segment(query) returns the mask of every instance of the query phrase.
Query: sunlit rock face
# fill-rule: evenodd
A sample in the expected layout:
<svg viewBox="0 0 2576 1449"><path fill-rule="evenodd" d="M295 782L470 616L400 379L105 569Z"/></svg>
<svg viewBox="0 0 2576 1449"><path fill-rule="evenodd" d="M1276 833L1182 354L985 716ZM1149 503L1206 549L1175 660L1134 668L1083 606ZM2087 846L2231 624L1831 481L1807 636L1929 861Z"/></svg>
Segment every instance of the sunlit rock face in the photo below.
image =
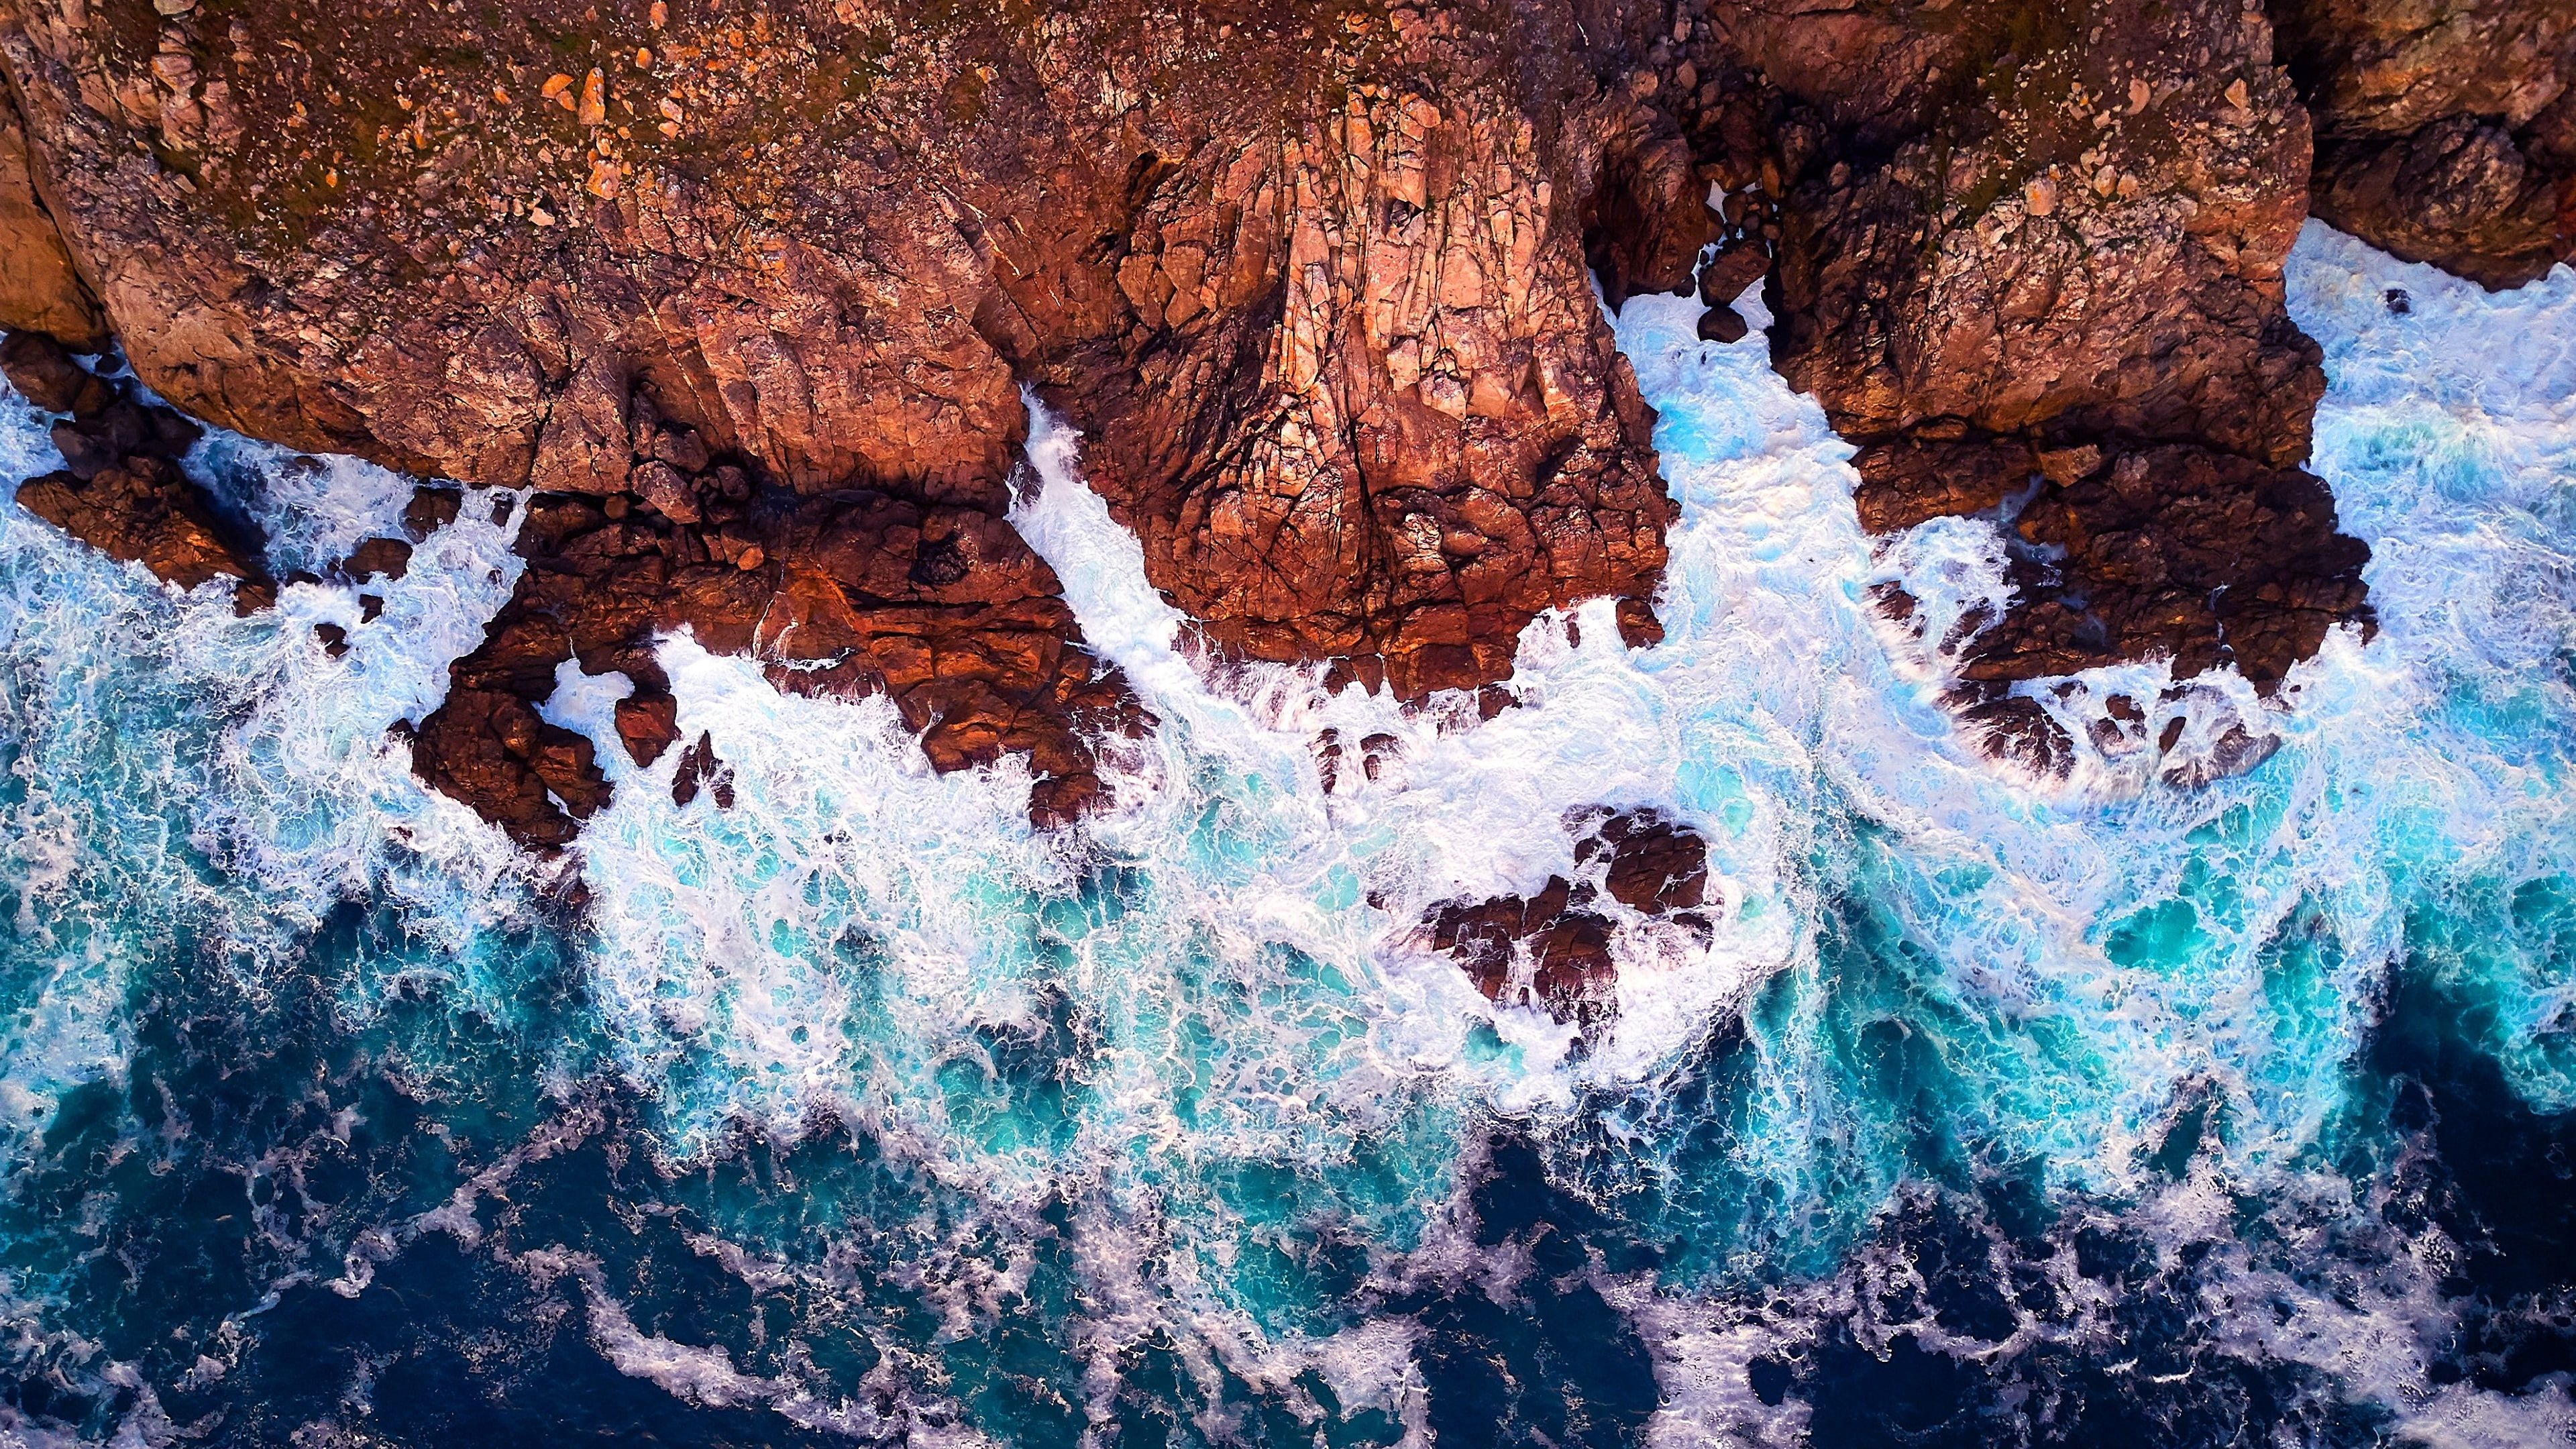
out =
<svg viewBox="0 0 2576 1449"><path fill-rule="evenodd" d="M2314 206L2317 217L2408 260L2432 263L2494 289L2521 287L2576 254L2576 7L2563 0L2488 0L2430 8L2375 0L2287 0L2274 8L2282 58L2314 116L2317 135Z"/></svg>

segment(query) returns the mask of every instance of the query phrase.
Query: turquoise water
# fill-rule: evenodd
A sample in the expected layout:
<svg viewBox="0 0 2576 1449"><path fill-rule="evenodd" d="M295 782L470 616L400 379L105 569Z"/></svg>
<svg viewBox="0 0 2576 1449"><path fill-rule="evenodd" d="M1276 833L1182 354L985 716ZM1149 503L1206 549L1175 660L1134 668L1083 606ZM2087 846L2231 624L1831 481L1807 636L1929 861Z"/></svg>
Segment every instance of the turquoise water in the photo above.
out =
<svg viewBox="0 0 2576 1449"><path fill-rule="evenodd" d="M2186 757L2235 727L2279 742L2251 773L2184 789L2130 740L2087 733L2095 700L2165 692L2161 665L2099 671L2045 697L2084 744L2066 781L2027 779L1983 759L1937 706L1961 622L2004 587L1993 528L1955 519L1875 542L1854 521L1847 449L1746 343L1700 344L1687 301L1640 297L1618 319L1682 507L1656 650L1624 651L1604 605L1532 627L1504 716L1324 693L1316 670L1203 668L1079 469L1079 441L1041 416L1016 517L1164 724L1112 762L1117 807L1070 837L1029 832L1021 767L934 776L888 706L781 697L747 663L666 642L684 732L710 731L740 781L736 808L680 807L607 738L623 679L566 673L549 714L599 737L617 796L570 863L538 863L414 780L390 724L425 713L516 577L507 531L474 499L362 623L353 589L302 584L247 621L0 509L0 990L3 994L0 1433L33 1442L426 1443L637 1437L684 1443L2533 1443L2567 1431L2576 1358L2576 818L2569 805L2576 594L2576 273L2495 298L2312 226L2292 263L2292 310L2328 352L2316 465L2372 556L2376 635L2337 634L2273 704L2228 677L2175 690L2142 733L2180 717ZM1622 928L1619 1025L1585 1051L1545 1018L1495 1010L1405 927L1442 898L1530 889L1572 861L1563 814L1592 803L1659 806L1707 836L1720 909L1713 942L1645 921ZM409 481L218 436L195 464L269 531L280 569L319 563L395 523ZM1381 774L1322 789L1311 742L1326 727L1400 740ZM49 467L39 419L0 400L0 470ZM1870 592L1896 580L1924 604L1925 638L1879 619ZM350 628L345 660L312 641L321 620Z"/></svg>

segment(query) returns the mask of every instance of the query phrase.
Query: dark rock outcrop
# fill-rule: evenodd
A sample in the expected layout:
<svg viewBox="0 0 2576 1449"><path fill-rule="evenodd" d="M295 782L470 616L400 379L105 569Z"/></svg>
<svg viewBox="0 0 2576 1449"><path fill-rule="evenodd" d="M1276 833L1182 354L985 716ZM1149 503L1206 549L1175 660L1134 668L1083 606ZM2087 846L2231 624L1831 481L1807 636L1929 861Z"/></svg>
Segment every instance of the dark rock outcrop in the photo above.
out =
<svg viewBox="0 0 2576 1449"><path fill-rule="evenodd" d="M275 586L266 573L258 540L248 527L220 513L210 496L177 463L200 436L195 426L168 408L140 403L129 383L101 377L76 363L50 336L21 331L0 342L0 372L37 407L69 414L54 425L52 436L67 468L30 479L18 487L16 501L29 512L116 559L142 563L159 577L186 590L220 577L236 580L235 607L242 613L275 602Z"/></svg>
<svg viewBox="0 0 2576 1449"><path fill-rule="evenodd" d="M1575 879L1553 875L1535 895L1442 903L1425 916L1422 929L1432 948L1455 956L1482 993L1499 1004L1535 1006L1562 1020L1593 1027L1616 1012L1616 971L1611 949L1620 916L1603 898L1639 916L1671 919L1706 930L1707 846L1697 835L1651 811L1593 811L1571 822L1577 832Z"/></svg>
<svg viewBox="0 0 2576 1449"><path fill-rule="evenodd" d="M2576 260L2576 4L2566 0L2456 0L2436 7L2396 0L2274 0L2283 59L2298 82L2317 127L2313 206L2317 216L2407 260L2433 263L2491 288L2523 286L2561 260Z"/></svg>
<svg viewBox="0 0 2576 1449"><path fill-rule="evenodd" d="M2081 12L2004 3L1874 10L1716 7L1690 44L1696 71L1744 78L1703 98L1693 129L1717 179L1751 208L1779 208L1769 300L1775 362L1858 448L1860 521L1882 533L1946 514L2015 513L2017 601L1969 657L1959 706L2015 754L2032 754L2012 734L2057 730L2012 685L2087 665L2170 654L2183 674L2233 662L2266 690L2337 621L2367 622L2360 543L2340 535L2324 484L2298 471L2324 382L2318 349L2288 319L2281 270L2307 211L2309 127L2262 14L2227 0L2114 0Z"/></svg>
<svg viewBox="0 0 2576 1449"><path fill-rule="evenodd" d="M587 673L624 672L637 689L616 711L619 737L639 764L652 764L678 737L675 705L653 651L656 638L686 629L704 648L757 656L781 690L846 697L887 693L937 769L957 771L1023 753L1038 776L1029 809L1042 825L1066 822L1101 796L1092 738L1140 729L1147 719L1116 670L1087 652L1051 569L994 513L857 488L807 494L755 485L741 465L670 444L667 431L651 426L634 435L635 478L647 496L538 494L527 505L516 546L529 565L478 649L452 665L448 700L417 726L413 757L420 776L534 847L562 847L610 797L589 741L543 721L536 709L554 693L561 664L575 659ZM659 458L675 454L705 470L687 475Z"/></svg>

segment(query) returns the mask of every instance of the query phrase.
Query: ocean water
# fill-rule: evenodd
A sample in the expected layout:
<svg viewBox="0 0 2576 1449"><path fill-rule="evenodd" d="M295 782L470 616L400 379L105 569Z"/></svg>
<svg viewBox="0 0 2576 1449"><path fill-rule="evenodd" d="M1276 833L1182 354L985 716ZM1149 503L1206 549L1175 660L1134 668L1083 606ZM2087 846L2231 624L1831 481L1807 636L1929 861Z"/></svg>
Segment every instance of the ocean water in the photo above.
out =
<svg viewBox="0 0 2576 1449"><path fill-rule="evenodd" d="M1604 605L1533 625L1501 717L1324 690L1319 670L1209 662L1080 475L1080 439L1040 413L1014 516L1163 724L1111 760L1115 808L1069 835L1029 831L1024 767L935 776L889 707L781 697L748 663L665 642L684 732L708 731L739 782L735 808L671 804L672 759L637 770L607 728L626 681L567 669L549 715L597 737L617 795L569 861L537 862L413 779L392 723L425 713L516 577L508 530L478 494L362 622L353 587L291 585L277 611L246 620L0 511L0 1443L1213 1445L2550 1444L2576 1435L2576 435L2576 272L2495 297L2311 225L2291 263L2292 311L2328 354L2316 465L2372 556L2376 633L2341 632L2269 702L2231 677L2174 684L2156 664L2101 671L2040 692L2082 744L2066 779L2033 779L1985 760L1938 705L1950 659L2004 594L1994 525L1944 519L1888 541L1858 531L1846 445L1769 368L1763 342L1700 344L1686 299L1636 298L1617 321L1681 506L1655 650L1625 651ZM1622 926L1618 1023L1597 1038L1486 1002L1410 925L1447 897L1529 890L1571 864L1568 811L1654 805L1710 840L1716 934ZM410 481L218 435L191 461L295 569L394 528ZM41 416L0 397L0 474L51 467ZM1326 792L1318 738L1394 740ZM2139 734L2092 726L2117 693L2156 702ZM2253 770L2209 779L2232 734L2271 751ZM1891 581L1923 602L1912 628L1875 607ZM348 627L348 656L325 656L314 623ZM2176 755L2141 747L2178 718Z"/></svg>

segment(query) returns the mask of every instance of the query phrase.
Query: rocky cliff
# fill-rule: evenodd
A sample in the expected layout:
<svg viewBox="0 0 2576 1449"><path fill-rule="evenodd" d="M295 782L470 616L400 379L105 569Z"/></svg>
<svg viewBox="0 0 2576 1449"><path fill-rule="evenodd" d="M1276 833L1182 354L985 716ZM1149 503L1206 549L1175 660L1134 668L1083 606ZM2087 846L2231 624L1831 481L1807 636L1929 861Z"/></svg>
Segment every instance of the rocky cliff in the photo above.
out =
<svg viewBox="0 0 2576 1449"><path fill-rule="evenodd" d="M2287 62L2316 120L2314 204L2318 216L2408 260L2431 262L2495 288L2520 286L2576 254L2576 4L2566 0L2458 0L2432 5L2395 0L2284 0L2275 7Z"/></svg>
<svg viewBox="0 0 2576 1449"><path fill-rule="evenodd" d="M1945 512L2006 516L2024 544L2017 609L1964 662L1961 707L1993 727L2035 729L2015 683L2123 657L2235 666L2266 688L2340 621L2368 622L2361 559L2302 460L2322 373L2283 307L2280 265L2312 203L2388 245L2502 284L2567 251L2567 3L2451 5L2437 24L2368 0L2281 0L2273 15L2224 0L1879 0L1495 0L1491 3L898 7L853 0L517 0L374 8L293 0L0 0L0 61L18 117L0 116L0 322L93 351L111 326L135 375L186 412L256 435L473 484L537 490L521 542L530 573L417 742L421 772L537 844L560 843L601 797L593 763L531 721L563 659L634 676L640 741L659 740L649 640L674 627L768 660L781 681L892 693L943 769L1025 752L1043 779L1032 809L1058 820L1098 792L1088 737L1142 719L1005 518L1032 389L1084 431L1086 477L1144 543L1148 575L1227 654L1322 661L1409 698L1498 680L1538 612L1606 594L1631 644L1649 644L1671 503L1656 473L1651 424L1600 308L1699 281L1715 338L1743 327L1723 303L1763 280L1778 364L1859 448L1863 523L1887 531Z"/></svg>

